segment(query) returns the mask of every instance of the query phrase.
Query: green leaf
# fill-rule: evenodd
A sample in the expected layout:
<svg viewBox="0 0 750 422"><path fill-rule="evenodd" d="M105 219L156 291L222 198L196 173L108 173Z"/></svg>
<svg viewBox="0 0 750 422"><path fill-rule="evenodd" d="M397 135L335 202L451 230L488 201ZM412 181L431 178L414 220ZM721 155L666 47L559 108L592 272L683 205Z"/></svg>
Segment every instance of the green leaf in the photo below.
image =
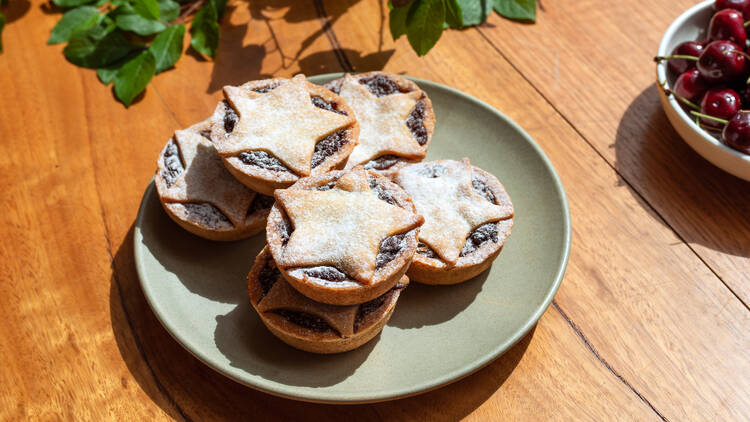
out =
<svg viewBox="0 0 750 422"><path fill-rule="evenodd" d="M144 90L148 83L154 75L155 71L155 59L150 51L146 50L128 61L118 70L114 80L114 89L117 97L127 108L131 104L133 99Z"/></svg>
<svg viewBox="0 0 750 422"><path fill-rule="evenodd" d="M124 57L113 63L109 65L97 69L97 76L104 85L108 85L113 82L116 75L119 70L125 63L133 58L141 52L137 51L132 51Z"/></svg>
<svg viewBox="0 0 750 422"><path fill-rule="evenodd" d="M1 12L0 14L0 52L1 54L3 50L2 43L2 39L1 37L3 29L5 25L5 18L3 14Z"/></svg>
<svg viewBox="0 0 750 422"><path fill-rule="evenodd" d="M168 23L174 21L179 16L180 8L180 4L172 0L158 0L158 4L160 11L160 15L162 20Z"/></svg>
<svg viewBox="0 0 750 422"><path fill-rule="evenodd" d="M216 8L217 16L217 20L221 18L223 16L226 6L227 0L213 0L215 8Z"/></svg>
<svg viewBox="0 0 750 422"><path fill-rule="evenodd" d="M94 0L53 0L54 4L60 7L69 8L71 7L75 7L94 2Z"/></svg>
<svg viewBox="0 0 750 422"><path fill-rule="evenodd" d="M214 57L218 47L219 37L219 29L217 20L218 18L216 9L213 1L208 1L203 7L195 16L191 26L190 33L192 34L191 45L195 50L210 57Z"/></svg>
<svg viewBox="0 0 750 422"><path fill-rule="evenodd" d="M155 58L156 67L155 68L157 74L173 66L182 54L183 44L183 40L186 30L183 24L168 27L167 29L155 37L150 46L149 49Z"/></svg>
<svg viewBox="0 0 750 422"><path fill-rule="evenodd" d="M413 2L410 8L406 21L406 35L412 47L419 56L425 55L436 43L440 37L443 31L443 26L445 19L445 8L443 0L423 0Z"/></svg>
<svg viewBox="0 0 750 422"><path fill-rule="evenodd" d="M166 25L157 20L144 19L141 15L133 13L132 14L126 13L120 13L115 18L115 23L117 27L126 31L130 31L140 35L151 35L162 31L166 29Z"/></svg>
<svg viewBox="0 0 750 422"><path fill-rule="evenodd" d="M66 12L52 30L49 38L47 44L54 44L67 42L74 31L79 30L84 30L93 27L98 23L100 15L97 7L87 6L82 6Z"/></svg>
<svg viewBox="0 0 750 422"><path fill-rule="evenodd" d="M114 62L128 54L133 48L120 30L108 28L97 27L73 32L68 43L63 52L67 60L76 65L89 68L97 68L106 66Z"/></svg>
<svg viewBox="0 0 750 422"><path fill-rule="evenodd" d="M458 29L463 27L463 20L462 11L460 6L457 0L445 0L446 18L446 22L450 27Z"/></svg>
<svg viewBox="0 0 750 422"><path fill-rule="evenodd" d="M160 15L160 11L157 0L133 0L132 3L133 10L139 15L147 19L155 20L159 19Z"/></svg>
<svg viewBox="0 0 750 422"><path fill-rule="evenodd" d="M501 15L507 18L517 20L525 20L535 22L536 18L537 0L494 0L494 9Z"/></svg>
<svg viewBox="0 0 750 422"><path fill-rule="evenodd" d="M409 11L409 7L392 8L390 11L389 16L389 25L392 36L394 41L406 34L406 19Z"/></svg>
<svg viewBox="0 0 750 422"><path fill-rule="evenodd" d="M481 24L487 19L493 8L493 0L457 0L462 12L463 22L464 26L473 26Z"/></svg>

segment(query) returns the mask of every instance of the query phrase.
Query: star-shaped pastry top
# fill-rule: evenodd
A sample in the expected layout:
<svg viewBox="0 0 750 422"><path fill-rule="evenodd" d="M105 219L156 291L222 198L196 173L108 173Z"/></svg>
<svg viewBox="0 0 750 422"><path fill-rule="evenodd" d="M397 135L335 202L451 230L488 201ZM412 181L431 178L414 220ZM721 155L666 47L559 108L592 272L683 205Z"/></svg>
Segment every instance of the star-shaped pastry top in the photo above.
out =
<svg viewBox="0 0 750 422"><path fill-rule="evenodd" d="M351 337L354 333L354 325L356 314L358 309L358 305L350 306L338 306L325 304L313 301L298 292L293 288L284 280L278 280L261 300L257 307L259 311L264 312L276 310L288 310L307 313L313 315L322 319L338 332L343 337Z"/></svg>
<svg viewBox="0 0 750 422"><path fill-rule="evenodd" d="M419 143L406 125L406 119L417 103L421 95L418 91L394 94L378 97L373 94L353 77L347 73L342 83L339 95L345 100L354 111L360 126L359 144L355 147L349 158L347 169L365 163L382 155L390 154L406 158L421 158L425 156L425 150Z"/></svg>
<svg viewBox="0 0 750 422"><path fill-rule="evenodd" d="M209 129L209 122L202 122L185 129L176 131L173 138L178 147L184 163L184 170L175 179L169 187L163 182L160 188L162 198L166 203L173 202L210 203L224 213L235 226L240 226L244 224L250 205L256 194L236 180L227 170L212 143L200 133ZM158 164L158 172L164 171L164 163L160 156Z"/></svg>
<svg viewBox="0 0 750 422"><path fill-rule="evenodd" d="M224 93L237 112L239 119L233 131L224 139L216 141L216 148L222 156L231 156L247 150L263 150L278 158L286 167L301 176L308 176L311 171L311 161L315 145L318 141L336 131L351 125L355 122L354 116L347 116L319 108L312 103L310 95L306 87L307 83L303 75L298 75L274 89L262 95L250 95L244 88L228 86L224 87Z"/></svg>
<svg viewBox="0 0 750 422"><path fill-rule="evenodd" d="M455 265L468 236L475 229L483 224L513 217L513 208L508 204L496 205L488 201L474 190L472 183L472 167L467 158L460 161L445 160L438 163L422 163L410 165L400 170L396 177L396 181L411 197L419 213L424 216L425 222L419 231L419 240L427 244L449 265Z"/></svg>
<svg viewBox="0 0 750 422"><path fill-rule="evenodd" d="M363 284L371 283L381 242L384 238L416 228L423 222L423 218L419 215L381 200L369 187L366 171L361 168L355 168L341 177L333 188L325 191L294 189L275 190L275 196L288 215L294 229L282 254L276 261L279 265L289 267L303 267L327 265L336 267Z"/></svg>

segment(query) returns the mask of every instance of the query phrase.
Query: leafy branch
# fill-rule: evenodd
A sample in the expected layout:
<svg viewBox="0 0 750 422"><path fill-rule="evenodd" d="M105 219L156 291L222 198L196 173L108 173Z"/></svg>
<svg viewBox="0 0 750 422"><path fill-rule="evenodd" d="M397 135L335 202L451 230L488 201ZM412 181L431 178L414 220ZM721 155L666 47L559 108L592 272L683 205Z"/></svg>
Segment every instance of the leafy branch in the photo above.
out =
<svg viewBox="0 0 750 422"><path fill-rule="evenodd" d="M62 51L68 61L78 66L97 69L98 79L106 85L113 84L116 97L127 107L145 88L154 75L171 68L182 55L186 24L190 23L191 47L202 54L213 58L218 47L219 35L218 21L225 10L226 0L53 0L54 4L67 10L51 32L48 44L68 43Z"/></svg>
<svg viewBox="0 0 750 422"><path fill-rule="evenodd" d="M535 22L536 18L537 0L393 0L389 3L390 13L389 19L391 33L394 40L406 35L411 46L419 56L424 56L437 42L445 29L450 28L459 29L479 25L486 20L493 9L500 15L510 19L517 20Z"/></svg>

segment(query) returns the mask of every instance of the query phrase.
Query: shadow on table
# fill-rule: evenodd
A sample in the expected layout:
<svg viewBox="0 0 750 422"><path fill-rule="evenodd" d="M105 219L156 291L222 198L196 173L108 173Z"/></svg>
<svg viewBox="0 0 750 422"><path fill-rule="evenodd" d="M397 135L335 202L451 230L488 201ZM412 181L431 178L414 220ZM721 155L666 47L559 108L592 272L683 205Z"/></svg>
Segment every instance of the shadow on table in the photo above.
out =
<svg viewBox="0 0 750 422"><path fill-rule="evenodd" d="M319 0L310 3L289 0L251 2L248 3L251 19L263 22L271 36L262 44L243 44L248 30L248 22L233 26L229 21L229 15L244 5L229 6L221 24L220 43L212 70L211 80L206 93L213 93L227 85L239 85L249 80L269 78L280 72L291 69L307 75L346 71L350 69L360 71L381 69L393 54L394 50L382 51L382 44L377 52L365 55L358 51L341 47L332 26L356 2L339 2L326 6ZM315 20L320 21L318 28L308 35L290 51L290 45L282 39L283 35L277 31L281 25L295 24ZM262 63L270 55L278 55L280 66L265 73L261 73ZM308 49L323 35L332 46L332 49L308 53ZM198 60L205 60L190 49L188 53ZM382 40L382 29L385 23L384 11L380 16ZM284 21L277 25L275 21Z"/></svg>
<svg viewBox="0 0 750 422"><path fill-rule="evenodd" d="M1 11L5 18L5 24L10 24L24 16L30 9L31 5L29 0L14 0L9 2L0 8L0 13Z"/></svg>
<svg viewBox="0 0 750 422"><path fill-rule="evenodd" d="M616 168L625 178L635 181L634 185L642 196L635 194L639 204L663 224L662 218L655 214L649 203L653 205L669 224L689 243L697 243L717 251L737 256L750 256L750 195L750 184L723 171L704 159L685 143L673 128L662 109L658 96L657 87L653 84L643 91L626 110L618 127L614 146L616 154ZM673 171L673 167L686 168L690 171Z"/></svg>
<svg viewBox="0 0 750 422"><path fill-rule="evenodd" d="M162 326L149 307L141 290L135 270L133 250L133 230L132 225L114 256L112 276L110 280L110 315L113 333L120 353L129 371L141 390L166 413L176 420L255 420L260 415L276 415L281 419L298 417L304 415L316 420L380 419L384 415L424 415L431 420L456 420L468 415L495 393L515 369L534 335L534 329L501 357L476 373L452 384L418 396L384 403L350 406L310 404L271 396L241 385L219 374L200 362L176 342ZM219 317L215 337L218 346L224 350L227 342L245 341L253 337L251 347L271 347L279 341L265 330L253 315L249 303L240 302L229 314ZM318 371L320 379L313 381L319 385L330 384L347 377L372 350L378 338L358 350L348 354L330 357L330 362L321 364ZM303 353L291 349L273 347L275 353L267 353L267 359L293 365L309 365ZM244 340L233 335L230 325L248 327ZM243 363L243 357L230 355L233 364L240 367ZM132 388L128 383L132 378L121 376L122 388ZM284 381L285 374L266 374L266 376ZM196 292L205 292L204 288L198 288ZM167 219L163 223L175 224ZM277 350L287 350L279 354ZM265 353L259 349L256 353Z"/></svg>

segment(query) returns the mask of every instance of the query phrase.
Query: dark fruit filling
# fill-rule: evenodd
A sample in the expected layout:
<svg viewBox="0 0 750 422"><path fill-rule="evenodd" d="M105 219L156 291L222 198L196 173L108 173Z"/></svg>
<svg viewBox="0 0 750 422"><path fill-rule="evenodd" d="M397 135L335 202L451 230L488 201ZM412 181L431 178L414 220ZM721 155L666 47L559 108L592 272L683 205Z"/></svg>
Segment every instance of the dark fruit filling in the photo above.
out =
<svg viewBox="0 0 750 422"><path fill-rule="evenodd" d="M239 118L235 110L232 108L227 100L223 100L224 108L225 111L224 116L224 128L226 133L228 134L232 132Z"/></svg>
<svg viewBox="0 0 750 422"><path fill-rule="evenodd" d="M261 297L259 300L266 296L272 287L278 280L281 276L280 272L277 267L265 266L260 272L258 276L258 280L261 286Z"/></svg>
<svg viewBox="0 0 750 422"><path fill-rule="evenodd" d="M376 178L368 174L368 180L371 190L375 192L378 198L392 205L397 205L392 195L378 183Z"/></svg>
<svg viewBox="0 0 750 422"><path fill-rule="evenodd" d="M354 326L354 331L357 332L364 318L376 311L385 303L386 297L390 292L386 293L370 301L364 303L360 305L358 309L355 317Z"/></svg>
<svg viewBox="0 0 750 422"><path fill-rule="evenodd" d="M210 130L202 130L204 131L200 131L199 134L208 140L210 140L210 136L211 132Z"/></svg>
<svg viewBox="0 0 750 422"><path fill-rule="evenodd" d="M293 229L285 214L283 215L281 221L277 225L277 230L281 236L282 244L286 245L289 239Z"/></svg>
<svg viewBox="0 0 750 422"><path fill-rule="evenodd" d="M334 180L322 185L315 188L315 189L319 191L325 191L330 190L334 188L337 181L335 180Z"/></svg>
<svg viewBox="0 0 750 422"><path fill-rule="evenodd" d="M303 312L287 310L280 310L270 311L277 314L291 322L302 327L321 333L335 331L332 327L321 318L314 315Z"/></svg>
<svg viewBox="0 0 750 422"><path fill-rule="evenodd" d="M469 236L460 254L463 257L475 251L490 240L496 243L498 242L498 238L497 223L486 223L473 231Z"/></svg>
<svg viewBox="0 0 750 422"><path fill-rule="evenodd" d="M311 96L311 100L314 105L319 108L340 114L346 116L347 114L344 110L340 110L338 104L334 102L330 103L324 100L323 98L315 96Z"/></svg>
<svg viewBox="0 0 750 422"><path fill-rule="evenodd" d="M472 185L476 192L482 196L490 202L496 204L497 202L494 194L491 190L488 185L478 178L474 177L472 180Z"/></svg>
<svg viewBox="0 0 750 422"><path fill-rule="evenodd" d="M231 227L233 226L230 220L216 207L208 203L185 203L183 205L187 212L187 218L191 221L201 224L205 226L214 228L223 227Z"/></svg>
<svg viewBox="0 0 750 422"><path fill-rule="evenodd" d="M335 153L345 144L349 142L347 135L348 135L348 129L343 129L329 135L325 138L317 143L312 156L311 167L314 168L321 164L325 159Z"/></svg>
<svg viewBox="0 0 750 422"><path fill-rule="evenodd" d="M171 186L179 175L185 170L180 155L179 148L172 138L170 139L164 151L163 158L164 170L162 170L161 175L165 182L168 188Z"/></svg>
<svg viewBox="0 0 750 422"><path fill-rule="evenodd" d="M432 248L431 248L426 244L422 242L418 242L417 251L417 253L425 256L431 258L435 258L439 257L437 255Z"/></svg>
<svg viewBox="0 0 750 422"><path fill-rule="evenodd" d="M280 85L278 84L272 84L262 87L253 89L254 92L261 93L265 93L270 91L274 89Z"/></svg>
<svg viewBox="0 0 750 422"><path fill-rule="evenodd" d="M274 199L275 198L260 194L256 194L250 206L248 211L248 215L252 214L259 211L264 210L270 209L274 203Z"/></svg>
<svg viewBox="0 0 750 422"><path fill-rule="evenodd" d="M239 154L238 157L244 164L260 167L272 171L287 172L289 171L282 162L272 155L264 151L247 151Z"/></svg>
<svg viewBox="0 0 750 422"><path fill-rule="evenodd" d="M376 260L376 269L379 269L395 259L406 246L406 232L401 234L387 237L381 242L379 251Z"/></svg>
<svg viewBox="0 0 750 422"><path fill-rule="evenodd" d="M427 131L424 125L424 118L425 106L423 101L419 101L411 112L407 118L406 123L407 126L420 145L426 144L428 140Z"/></svg>
<svg viewBox="0 0 750 422"><path fill-rule="evenodd" d="M437 164L435 165L427 166L419 168L418 173L423 176L432 178L436 178L442 176L447 171L446 167L441 165Z"/></svg>
<svg viewBox="0 0 750 422"><path fill-rule="evenodd" d="M369 91L376 96L379 97L401 92L395 81L383 75L377 75L359 79L359 83L366 86Z"/></svg>
<svg viewBox="0 0 750 422"><path fill-rule="evenodd" d="M328 281L338 282L345 281L347 278L346 274L345 274L334 267L328 266L319 266L317 267L307 268L302 271L308 276Z"/></svg>
<svg viewBox="0 0 750 422"><path fill-rule="evenodd" d="M384 155L368 162L363 167L368 170L384 170L389 168L396 164L400 161L400 158L394 155Z"/></svg>

